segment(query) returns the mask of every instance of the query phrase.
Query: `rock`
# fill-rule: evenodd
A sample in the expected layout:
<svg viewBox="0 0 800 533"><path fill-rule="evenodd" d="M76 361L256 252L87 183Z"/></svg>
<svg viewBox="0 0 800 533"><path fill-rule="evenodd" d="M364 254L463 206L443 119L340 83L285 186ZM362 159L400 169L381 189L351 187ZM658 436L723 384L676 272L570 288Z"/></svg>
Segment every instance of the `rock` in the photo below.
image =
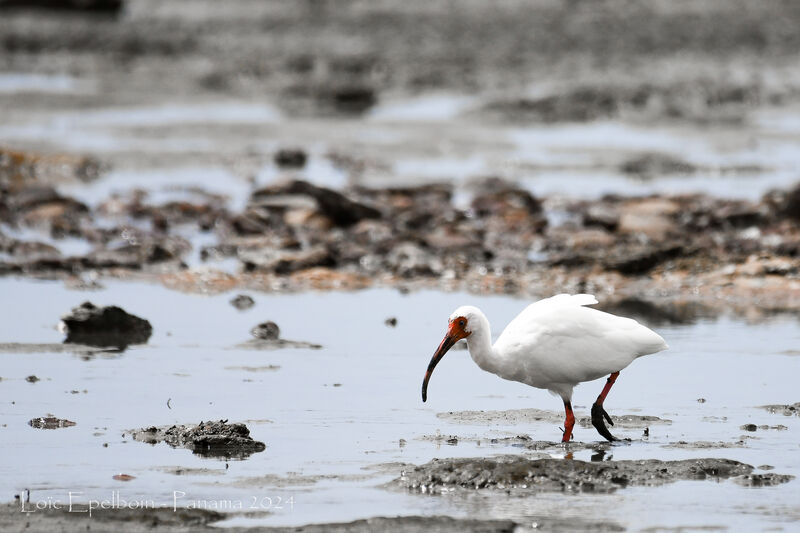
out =
<svg viewBox="0 0 800 533"><path fill-rule="evenodd" d="M398 322L397 318L395 317L389 317L383 322L389 327L396 327Z"/></svg>
<svg viewBox="0 0 800 533"><path fill-rule="evenodd" d="M268 340L277 340L280 335L280 330L277 324L271 321L267 321L254 327L250 330L251 335L257 339Z"/></svg>
<svg viewBox="0 0 800 533"><path fill-rule="evenodd" d="M747 431L753 432L757 431L758 427L756 424L747 424L740 426L740 429Z"/></svg>
<svg viewBox="0 0 800 533"><path fill-rule="evenodd" d="M39 429L55 429L75 426L77 424L66 419L62 419L49 415L48 416L31 419L28 423L30 426Z"/></svg>
<svg viewBox="0 0 800 533"><path fill-rule="evenodd" d="M159 427L153 427L131 431L131 435L135 440L152 444L163 442L174 448L182 447L190 450L194 453L202 456L226 459L244 459L255 453L264 451L266 447L264 443L254 440L246 426L240 423L227 423L227 419L216 422L201 422L197 425L178 425Z"/></svg>
<svg viewBox="0 0 800 533"><path fill-rule="evenodd" d="M645 153L623 163L620 167L621 173L636 175L640 177L649 178L661 175L678 174L692 174L698 171L696 166L672 155L659 153Z"/></svg>
<svg viewBox="0 0 800 533"><path fill-rule="evenodd" d="M608 493L630 486L655 486L682 480L722 479L751 474L753 466L727 459L692 459L672 461L651 460L629 460L596 462L556 459L531 459L509 455L489 458L434 459L428 463L406 470L392 484L416 492L441 493L453 490L460 491L488 490L524 494L541 492L594 493Z"/></svg>
<svg viewBox="0 0 800 533"><path fill-rule="evenodd" d="M82 344L90 346L107 347L111 346L123 349L132 344L145 344L153 332L149 321L130 314L117 306L98 307L89 302L85 302L72 310L70 314L63 316L62 321L66 330L67 336L64 343Z"/></svg>
<svg viewBox="0 0 800 533"><path fill-rule="evenodd" d="M282 195L298 195L310 197L315 200L321 213L328 217L338 226L350 226L364 219L380 218L381 214L377 209L351 200L342 194L331 189L317 186L302 180L295 180L285 184L272 186L260 189L254 192L251 197L251 201L257 202L261 199Z"/></svg>
<svg viewBox="0 0 800 533"><path fill-rule="evenodd" d="M230 304L237 309L241 311L247 310L251 308L255 305L254 299L248 295L244 294L239 294L230 300Z"/></svg>
<svg viewBox="0 0 800 533"><path fill-rule="evenodd" d="M244 263L244 270L249 271L260 270L271 271L277 274L288 274L316 267L328 267L335 266L335 260L327 247L319 245L305 250L293 251L276 250L267 248L255 249L239 249L238 258Z"/></svg>
<svg viewBox="0 0 800 533"><path fill-rule="evenodd" d="M122 10L124 4L124 0L0 0L0 8L13 8L17 7L32 8L39 8L63 11L80 11L95 12L116 13Z"/></svg>
<svg viewBox="0 0 800 533"><path fill-rule="evenodd" d="M375 90L370 87L357 85L353 85L336 88L327 93L321 93L320 98L337 112L345 114L358 115L362 114L377 103L377 96Z"/></svg>
<svg viewBox="0 0 800 533"><path fill-rule="evenodd" d="M50 155L0 148L0 187L7 186L12 194L28 187L46 184L53 184L72 181L86 182L95 180L100 176L101 164L95 158L65 154L54 154ZM8 0L1 0L0 7L10 7ZM21 4L26 0L13 0Z"/></svg>
<svg viewBox="0 0 800 533"><path fill-rule="evenodd" d="M26 377L26 381L30 383L35 383L41 380L35 375L30 375Z"/></svg>
<svg viewBox="0 0 800 533"><path fill-rule="evenodd" d="M670 200L658 198L648 198L640 200L634 200L627 202L621 207L618 228L619 233L639 235L645 235L651 239L659 241L663 240L667 237L678 232L676 221L674 220L675 214L679 212L680 207L677 203Z"/></svg>
<svg viewBox="0 0 800 533"><path fill-rule="evenodd" d="M274 156L274 161L277 166L283 168L301 168L305 166L307 160L307 156L306 152L300 149L280 149Z"/></svg>

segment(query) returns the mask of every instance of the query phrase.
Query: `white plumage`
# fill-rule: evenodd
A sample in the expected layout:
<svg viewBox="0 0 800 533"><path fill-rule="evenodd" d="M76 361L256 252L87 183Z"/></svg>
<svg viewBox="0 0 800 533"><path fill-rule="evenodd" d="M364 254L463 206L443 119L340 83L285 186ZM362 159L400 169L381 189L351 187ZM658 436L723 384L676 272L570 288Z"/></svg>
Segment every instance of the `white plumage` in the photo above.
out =
<svg viewBox="0 0 800 533"><path fill-rule="evenodd" d="M610 421L610 417L602 410L602 402L618 372L626 367L638 357L667 349L667 345L662 337L634 320L606 313L586 306L598 303L594 296L587 294L570 295L560 294L531 304L509 323L492 346L491 329L486 317L477 307L461 306L450 317L448 333L433 358L423 386L423 400L432 370L450 346L460 338L466 338L471 357L483 369L508 380L518 381L537 388L546 389L562 397L567 411L567 426L571 416L571 401L573 389L578 383L594 380L611 374L609 384L596 402L597 414L593 407L593 421L602 414ZM597 430L609 439L613 438L604 426ZM571 430L570 426L565 433L566 438Z"/></svg>

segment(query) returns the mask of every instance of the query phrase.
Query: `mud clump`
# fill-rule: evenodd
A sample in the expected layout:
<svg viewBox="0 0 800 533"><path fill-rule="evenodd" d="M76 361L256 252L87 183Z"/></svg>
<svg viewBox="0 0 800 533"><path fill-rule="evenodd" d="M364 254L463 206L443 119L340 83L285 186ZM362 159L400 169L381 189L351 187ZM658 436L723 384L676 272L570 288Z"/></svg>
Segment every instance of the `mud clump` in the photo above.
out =
<svg viewBox="0 0 800 533"><path fill-rule="evenodd" d="M138 441L153 444L164 442L174 448L186 448L199 455L206 457L230 459L245 459L251 455L266 450L265 444L252 438L248 429L243 423L229 423L225 420L214 422L201 422L197 425L175 425L168 427L152 427L131 431L133 438Z"/></svg>
<svg viewBox="0 0 800 533"><path fill-rule="evenodd" d="M591 462L555 459L532 459L516 456L502 456L494 458L436 459L428 463L403 472L392 484L415 492L438 493L454 490L458 491L483 489L515 492L520 494L542 492L593 493L608 493L630 486L655 486L682 480L724 479L752 474L753 467L733 460L708 458L673 461L647 460L636 460Z"/></svg>
<svg viewBox="0 0 800 533"><path fill-rule="evenodd" d="M65 419L61 419L51 415L31 419L28 423L31 427L39 429L56 429L76 426L75 422Z"/></svg>
<svg viewBox="0 0 800 533"><path fill-rule="evenodd" d="M131 314L116 306L98 307L89 302L85 302L61 318L67 334L66 343L102 347L115 347L123 349L132 344L145 344L152 334L152 327L148 321Z"/></svg>

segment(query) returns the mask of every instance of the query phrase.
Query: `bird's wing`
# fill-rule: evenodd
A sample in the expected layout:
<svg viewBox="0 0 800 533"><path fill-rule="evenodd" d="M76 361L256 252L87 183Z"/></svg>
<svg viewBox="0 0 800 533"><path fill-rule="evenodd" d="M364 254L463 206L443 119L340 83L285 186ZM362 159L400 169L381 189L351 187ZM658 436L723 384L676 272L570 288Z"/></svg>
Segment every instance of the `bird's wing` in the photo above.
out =
<svg viewBox="0 0 800 533"><path fill-rule="evenodd" d="M574 384L595 379L625 368L637 357L666 349L666 344L660 336L634 320L605 313L585 306L597 301L590 295L561 295L530 305L506 327L495 344L495 349L505 360L509 367L518 376L509 378L539 386L546 382Z"/></svg>

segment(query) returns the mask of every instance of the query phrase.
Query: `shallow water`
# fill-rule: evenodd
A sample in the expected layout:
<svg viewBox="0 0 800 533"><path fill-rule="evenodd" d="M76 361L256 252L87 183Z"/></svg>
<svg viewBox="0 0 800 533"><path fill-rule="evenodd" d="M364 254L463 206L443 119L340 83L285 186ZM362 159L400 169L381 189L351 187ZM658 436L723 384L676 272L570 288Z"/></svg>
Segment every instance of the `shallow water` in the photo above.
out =
<svg viewBox="0 0 800 533"><path fill-rule="evenodd" d="M682 482L655 488L629 488L610 495L543 494L528 498L414 495L379 488L400 473L398 462L419 464L434 458L525 452L518 446L488 443L490 438L526 434L537 440L557 440L561 434L555 422L540 422L510 426L457 423L435 416L445 411L538 408L558 412L560 401L546 393L481 372L463 350L451 352L438 367L430 385L428 404L420 401L420 385L425 368L444 331L448 314L458 305L470 302L483 308L494 325L507 323L527 302L507 297L483 297L454 293L422 292L403 295L389 289L354 293L252 294L257 306L241 313L227 303L234 293L211 296L183 294L149 284L105 282L105 290L89 293L71 291L58 283L0 279L0 342L59 343L63 336L56 330L57 317L86 299L98 304L115 304L151 321L155 331L148 345L87 358L67 353L0 353L0 433L6 451L0 460L0 492L8 496L30 488L32 501L67 498L71 490L80 501L108 498L115 489L125 500L149 500L171 506L177 490L179 506L203 501L221 507L240 500L245 510L269 510L268 515L237 516L227 524L291 524L345 520L378 515L440 515L513 518L533 522L539 517L567 517L615 521L629 528L718 526L735 530L787 526L800 518L800 480L772 488L743 488L729 481ZM779 473L800 476L798 437L800 418L770 414L758 405L799 402L796 383L800 362L796 349L800 336L796 315L780 315L755 323L729 315L689 325L658 327L672 349L639 360L623 372L606 404L612 414L634 413L670 419L672 424L651 425L649 439L641 441L641 428L614 430L634 442L613 447L604 459L726 457L757 466L769 464ZM186 450L133 442L128 429L212 419L246 422L253 437L266 443L268 449L241 462L204 459ZM265 319L278 322L283 338L321 343L322 350L292 349L262 352L234 348L248 337L249 328ZM31 428L26 421L49 413L74 421L76 427L48 431ZM664 448L680 440L734 443L746 433L745 447L717 449ZM584 417L602 382L578 386L574 400L577 416ZM787 430L740 431L746 423L787 426ZM595 430L576 426L576 441L598 441ZM126 484L111 478L121 472L137 477ZM589 461L594 452L574 451L573 458ZM457 446L433 437L458 435ZM388 316L398 317L396 329L383 325ZM556 446L550 453L562 457L569 451ZM24 380L32 373L42 380L33 384Z"/></svg>

